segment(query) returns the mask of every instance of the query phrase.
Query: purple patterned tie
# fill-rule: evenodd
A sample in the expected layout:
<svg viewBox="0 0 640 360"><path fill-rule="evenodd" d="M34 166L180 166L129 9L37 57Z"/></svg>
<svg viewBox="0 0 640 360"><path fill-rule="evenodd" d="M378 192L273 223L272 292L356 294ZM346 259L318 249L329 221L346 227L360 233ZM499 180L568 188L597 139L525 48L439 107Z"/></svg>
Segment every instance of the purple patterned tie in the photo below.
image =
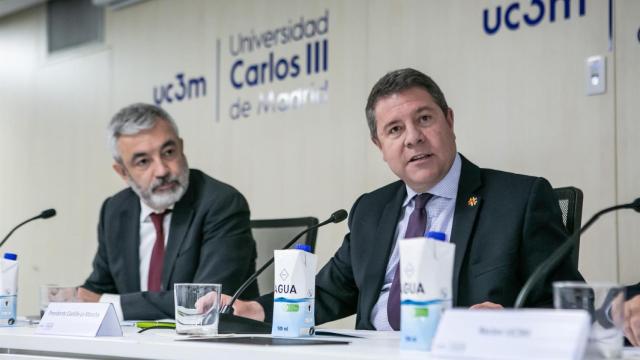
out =
<svg viewBox="0 0 640 360"><path fill-rule="evenodd" d="M406 232L404 238L423 237L426 229L427 221L426 205L433 195L428 193L422 193L424 194L419 194L414 197L415 203L414 209L410 216ZM400 330L400 267L398 263L396 267L393 281L389 293L387 305L387 315L389 323L394 330Z"/></svg>

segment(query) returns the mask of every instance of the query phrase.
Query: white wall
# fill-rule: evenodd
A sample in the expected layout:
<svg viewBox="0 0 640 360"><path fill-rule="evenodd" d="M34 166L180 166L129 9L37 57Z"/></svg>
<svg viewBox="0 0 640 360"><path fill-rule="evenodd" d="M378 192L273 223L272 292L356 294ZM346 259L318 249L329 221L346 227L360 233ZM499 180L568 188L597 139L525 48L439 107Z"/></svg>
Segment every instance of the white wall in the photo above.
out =
<svg viewBox="0 0 640 360"><path fill-rule="evenodd" d="M357 196L395 179L369 140L363 110L370 86L386 71L411 65L431 75L441 86L455 112L455 127L460 151L481 166L544 176L555 186L575 185L585 191L584 218L605 206L630 200L638 195L638 101L640 45L635 37L640 21L638 1L615 1L615 48L609 51L607 1L586 0L586 15L577 16L578 0L571 0L571 19L565 20L558 9L556 22L544 21L534 27L525 26L521 14L536 11L522 0L518 31L503 29L491 37L482 31L482 10L508 6L515 1L268 1L155 1L106 12L105 44L76 49L52 57L46 54L44 5L0 19L0 159L4 169L0 197L0 229L6 229L46 207L55 207L60 214L54 219L35 223L18 231L3 250L21 254L20 313L33 315L37 310L37 285L47 283L80 284L88 275L96 246L95 229L100 202L125 185L110 170L111 159L104 140L104 127L113 113L126 104L138 101L153 102L153 86L175 81L176 73L207 78L207 96L163 105L178 121L191 165L235 186L249 199L253 219L311 215L323 218L339 207L349 209ZM322 16L329 9L329 47L329 72L235 91L228 79L230 66L237 58L228 53L229 35L269 30L299 19ZM639 281L638 221L632 213L605 217L582 238L580 269L589 280ZM259 93L269 90L287 91L329 81L329 101L279 113L230 120L228 108L239 97L255 103ZM585 96L584 59L594 54L606 55L608 67L607 93L601 96ZM342 224L320 230L317 251L320 263L326 262L341 242L347 226ZM304 41L241 55L247 62L265 60L270 50L279 57L304 52ZM216 54L216 41L221 40L220 62Z"/></svg>
<svg viewBox="0 0 640 360"><path fill-rule="evenodd" d="M640 84L640 1L626 0L618 3L615 11L616 21L615 33L616 37L615 48L615 88L616 105L615 109L616 137L617 145L616 149L617 183L618 189L617 202L623 203L640 196L640 169L638 165L640 152L640 103L638 99ZM626 283L636 283L640 281L640 237L640 220L637 213L631 211L619 212L617 219L618 223L617 234L620 244L618 250L619 257L620 281Z"/></svg>

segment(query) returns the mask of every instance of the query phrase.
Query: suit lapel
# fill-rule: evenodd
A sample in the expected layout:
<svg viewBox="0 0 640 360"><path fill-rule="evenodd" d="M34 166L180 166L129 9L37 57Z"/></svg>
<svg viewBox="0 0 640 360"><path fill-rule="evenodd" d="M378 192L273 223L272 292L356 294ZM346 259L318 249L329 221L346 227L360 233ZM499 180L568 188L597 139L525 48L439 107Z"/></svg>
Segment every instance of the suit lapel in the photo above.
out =
<svg viewBox="0 0 640 360"><path fill-rule="evenodd" d="M477 191L482 184L480 169L461 155L462 164L452 227L451 243L456 244L454 260L453 287L453 303L455 307L458 294L459 276L477 215L481 209L482 200Z"/></svg>
<svg viewBox="0 0 640 360"><path fill-rule="evenodd" d="M392 198L386 203L379 219L379 223L374 233L372 233L372 246L380 250L371 251L373 255L367 268L367 272L375 277L375 286L368 286L361 289L366 294L363 294L363 299L368 299L361 314L366 314L366 321L371 327L369 316L374 305L378 299L383 284L387 266L395 243L395 233L402 206L402 203L406 195L406 190L403 182L398 182L398 188Z"/></svg>
<svg viewBox="0 0 640 360"><path fill-rule="evenodd" d="M180 201L177 202L172 212L169 234L164 258L164 262L162 274L162 284L161 288L165 290L173 290L168 288L175 264L178 253L183 243L188 229L191 223L192 217L194 212L192 207L194 195L192 189L194 185L192 177L187 191Z"/></svg>
<svg viewBox="0 0 640 360"><path fill-rule="evenodd" d="M139 255L140 231L140 203L138 198L132 191L130 198L126 203L128 204L122 210L119 215L119 221L117 241L121 248L119 252L123 258L124 264L124 268L128 273L123 276L126 289L117 289L122 293L140 291Z"/></svg>

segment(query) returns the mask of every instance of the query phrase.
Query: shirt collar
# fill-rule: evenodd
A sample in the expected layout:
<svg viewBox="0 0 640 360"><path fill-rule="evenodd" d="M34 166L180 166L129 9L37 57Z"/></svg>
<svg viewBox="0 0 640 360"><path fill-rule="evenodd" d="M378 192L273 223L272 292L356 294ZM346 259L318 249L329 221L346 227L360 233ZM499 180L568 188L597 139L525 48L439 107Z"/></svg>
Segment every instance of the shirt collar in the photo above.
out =
<svg viewBox="0 0 640 360"><path fill-rule="evenodd" d="M444 178L440 180L437 184L426 192L430 193L435 196L450 199L456 199L461 169L461 160L460 155L456 153L453 164ZM407 196L403 203L403 207L406 207L413 198L418 193L413 190L409 186L405 185L406 187Z"/></svg>
<svg viewBox="0 0 640 360"><path fill-rule="evenodd" d="M150 221L150 216L152 213L156 213L158 212L151 208L140 199L141 212L140 213L140 221L141 223ZM175 204L170 206L166 209L170 210L173 210Z"/></svg>

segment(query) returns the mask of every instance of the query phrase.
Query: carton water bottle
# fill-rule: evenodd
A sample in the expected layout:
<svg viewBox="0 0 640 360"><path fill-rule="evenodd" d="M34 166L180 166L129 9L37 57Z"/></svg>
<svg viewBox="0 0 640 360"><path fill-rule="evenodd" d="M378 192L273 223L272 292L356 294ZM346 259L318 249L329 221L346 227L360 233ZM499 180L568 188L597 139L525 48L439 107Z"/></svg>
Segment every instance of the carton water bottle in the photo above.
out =
<svg viewBox="0 0 640 360"><path fill-rule="evenodd" d="M0 262L0 326L11 326L15 325L17 314L17 294L18 266L17 255L12 253L5 253L3 258Z"/></svg>
<svg viewBox="0 0 640 360"><path fill-rule="evenodd" d="M290 337L311 336L314 332L315 321L314 317L315 311L315 286L316 256L310 252L310 245L297 245L295 249L274 251L275 262L274 291L274 301L272 331L273 336Z"/></svg>
<svg viewBox="0 0 640 360"><path fill-rule="evenodd" d="M445 242L446 234L438 232L429 232L425 238L404 239L399 242L400 252L401 310L401 347L419 350L429 350L441 316L446 309L451 307L452 295L452 280L455 245Z"/></svg>

